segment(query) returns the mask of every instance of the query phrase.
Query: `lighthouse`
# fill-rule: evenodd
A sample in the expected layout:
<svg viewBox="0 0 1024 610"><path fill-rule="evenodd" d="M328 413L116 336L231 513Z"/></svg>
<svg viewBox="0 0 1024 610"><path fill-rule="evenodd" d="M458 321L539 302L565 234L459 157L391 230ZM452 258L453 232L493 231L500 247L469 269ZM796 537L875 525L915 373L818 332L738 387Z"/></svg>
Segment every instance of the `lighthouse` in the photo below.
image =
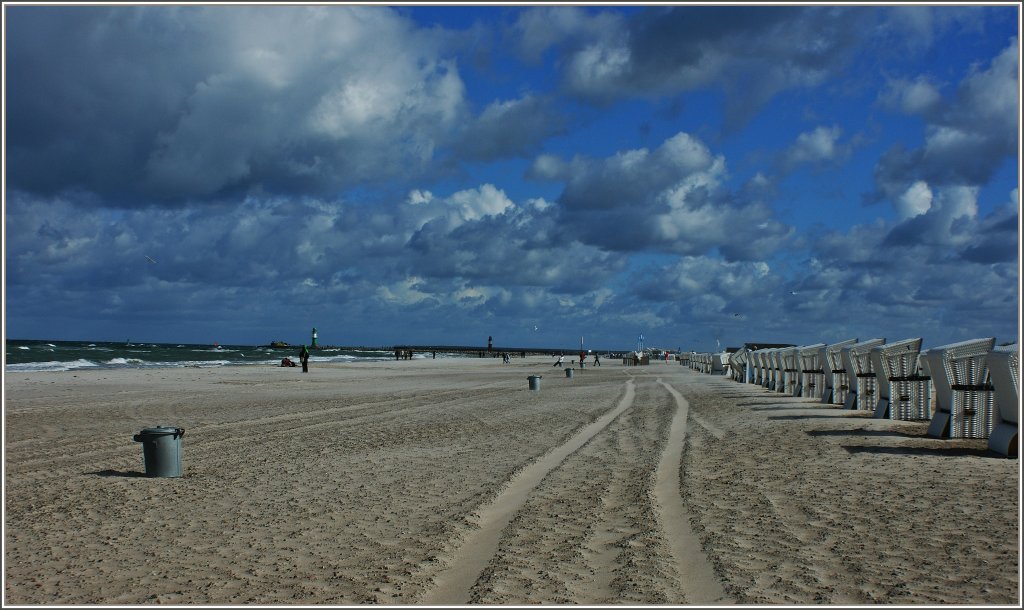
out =
<svg viewBox="0 0 1024 610"><path fill-rule="evenodd" d="M317 330L315 327L312 329L311 344L311 348L317 348Z"/></svg>

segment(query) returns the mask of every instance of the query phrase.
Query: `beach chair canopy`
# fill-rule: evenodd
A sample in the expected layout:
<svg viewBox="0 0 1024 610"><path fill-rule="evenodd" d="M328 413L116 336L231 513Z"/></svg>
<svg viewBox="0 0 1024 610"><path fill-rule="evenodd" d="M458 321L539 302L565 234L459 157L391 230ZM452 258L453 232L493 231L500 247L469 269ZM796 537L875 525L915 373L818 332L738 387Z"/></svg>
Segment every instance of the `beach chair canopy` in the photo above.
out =
<svg viewBox="0 0 1024 610"><path fill-rule="evenodd" d="M928 419L930 415L928 404L928 380L919 374L919 356L922 339L918 337L888 343L872 348L870 353L878 387L878 403L876 407L876 416L881 417L888 415L891 419L908 420Z"/></svg>
<svg viewBox="0 0 1024 610"><path fill-rule="evenodd" d="M989 448L1004 455L1017 455L1020 407L1019 388L1019 345L1012 345L995 347L987 356L990 378L995 391L996 413L996 421L989 439Z"/></svg>
<svg viewBox="0 0 1024 610"><path fill-rule="evenodd" d="M987 356L994 346L995 338L989 337L948 344L928 350L928 367L935 392L936 406L928 432L930 436L956 438L987 438L994 423L994 396L988 380L988 370Z"/></svg>
<svg viewBox="0 0 1024 610"><path fill-rule="evenodd" d="M844 347L841 351L844 367L846 371L848 390L843 404L847 408L869 409L873 410L875 405L874 386L874 376L870 362L870 352L871 348L884 344L885 338L875 338ZM857 396L861 390L865 390L864 396ZM872 379L870 383L865 380Z"/></svg>

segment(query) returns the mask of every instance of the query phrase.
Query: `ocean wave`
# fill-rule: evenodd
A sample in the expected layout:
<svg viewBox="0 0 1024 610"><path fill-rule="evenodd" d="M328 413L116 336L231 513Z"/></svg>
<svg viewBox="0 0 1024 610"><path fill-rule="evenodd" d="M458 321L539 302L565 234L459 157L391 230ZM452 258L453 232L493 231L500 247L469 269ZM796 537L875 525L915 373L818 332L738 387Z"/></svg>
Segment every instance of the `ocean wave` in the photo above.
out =
<svg viewBox="0 0 1024 610"><path fill-rule="evenodd" d="M145 362L141 359L131 358L119 358L114 358L106 362L107 365L113 366L135 364L141 364Z"/></svg>
<svg viewBox="0 0 1024 610"><path fill-rule="evenodd" d="M91 368L100 367L100 364L89 360L81 359L73 361L55 361L7 364L6 369L9 372L61 371L65 371L84 368Z"/></svg>
<svg viewBox="0 0 1024 610"><path fill-rule="evenodd" d="M212 368L229 365L238 365L243 363L226 360L206 360L202 361L183 361L167 363L149 363L145 366L168 366L178 368L190 367L193 368Z"/></svg>

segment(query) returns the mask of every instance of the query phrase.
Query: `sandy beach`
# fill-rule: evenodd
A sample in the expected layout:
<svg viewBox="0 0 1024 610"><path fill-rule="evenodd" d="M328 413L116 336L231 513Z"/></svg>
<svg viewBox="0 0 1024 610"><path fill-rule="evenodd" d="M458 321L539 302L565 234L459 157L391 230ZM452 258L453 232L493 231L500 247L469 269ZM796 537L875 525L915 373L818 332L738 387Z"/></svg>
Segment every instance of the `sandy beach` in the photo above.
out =
<svg viewBox="0 0 1024 610"><path fill-rule="evenodd" d="M988 454L984 441L927 439L927 422L893 422L701 374L673 362L626 368L612 359L569 378L546 357L501 363L500 359L442 359L312 366L310 372L269 366L13 373L5 377L5 604L623 604L1017 604L1020 600L1020 462ZM183 427L184 477L147 479L136 432L158 424ZM530 374L543 375L539 393L527 389Z"/></svg>

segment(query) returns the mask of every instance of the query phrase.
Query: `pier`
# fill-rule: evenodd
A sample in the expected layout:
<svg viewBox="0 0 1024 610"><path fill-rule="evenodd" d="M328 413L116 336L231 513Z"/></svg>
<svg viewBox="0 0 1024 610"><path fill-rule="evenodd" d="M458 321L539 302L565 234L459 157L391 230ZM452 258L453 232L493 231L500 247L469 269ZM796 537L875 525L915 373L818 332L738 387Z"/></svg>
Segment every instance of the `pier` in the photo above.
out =
<svg viewBox="0 0 1024 610"><path fill-rule="evenodd" d="M439 353L452 353L483 358L488 357L498 358L503 353L507 353L512 357L518 357L522 358L528 355L539 355L552 356L563 355L567 356L578 355L580 350L576 348L503 347L499 346L484 347L478 346L426 345L394 345L393 349L397 360L411 358L413 354L418 353L434 354ZM613 352L609 350L597 349L590 349L587 351L603 355Z"/></svg>

